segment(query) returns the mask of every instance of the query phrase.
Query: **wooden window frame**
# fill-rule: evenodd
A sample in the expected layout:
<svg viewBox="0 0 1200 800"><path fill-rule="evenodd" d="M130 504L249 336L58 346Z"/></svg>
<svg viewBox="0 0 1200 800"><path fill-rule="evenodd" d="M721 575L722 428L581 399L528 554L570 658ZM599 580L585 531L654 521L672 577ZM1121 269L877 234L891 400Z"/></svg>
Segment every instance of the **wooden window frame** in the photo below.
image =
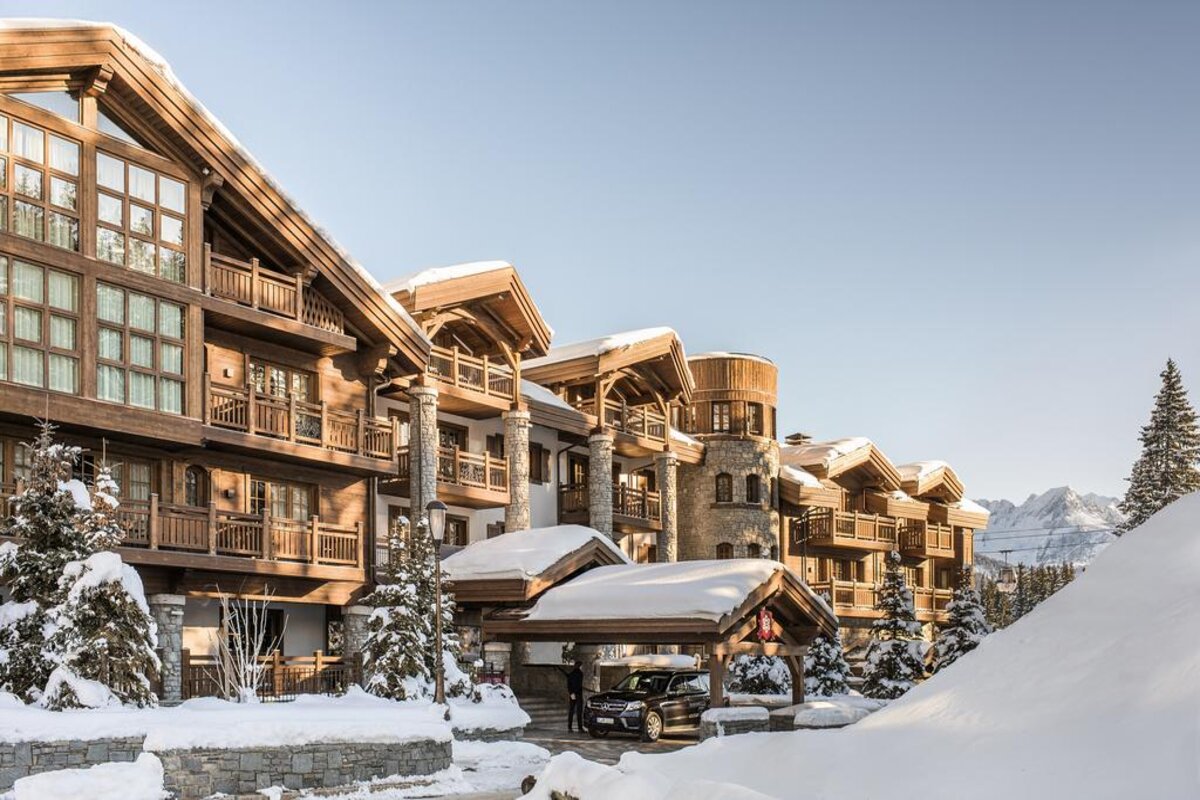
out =
<svg viewBox="0 0 1200 800"><path fill-rule="evenodd" d="M759 475L752 473L745 476L746 504L760 505L762 502L762 481Z"/></svg>
<svg viewBox="0 0 1200 800"><path fill-rule="evenodd" d="M97 339L95 368L97 373L96 399L101 402L111 403L144 411L184 417L188 415L188 378L187 373L189 354L187 341L189 309L187 305L114 284L96 281L97 304L95 322ZM99 374L101 367L117 369L124 373L124 401L118 401L99 397ZM131 327L130 305L132 295L148 298L154 302L154 322L152 331ZM153 377L155 401L152 408L131 403L131 375L136 373ZM98 296L101 288L122 292L122 323L100 318ZM121 360L102 357L99 345L100 333L105 330L120 333L122 345ZM162 333L162 308L164 304L180 308L182 339ZM131 358L132 342L135 337L152 341L152 367L134 364ZM164 380L180 384L180 407L177 411L162 408L162 384ZM181 373L164 371L162 354L164 345L181 349Z"/></svg>
<svg viewBox="0 0 1200 800"><path fill-rule="evenodd" d="M245 357L244 369L246 390L255 390L260 395L285 399L292 397L297 377L302 376L308 379L308 383L311 388L310 396L306 397L297 396L296 400L301 402L320 403L321 385L319 373L314 370L291 366L268 358L263 358L247 353ZM277 370L285 374L286 392L281 395L271 391L273 384L271 370ZM263 388L259 389L254 379L256 366L263 368Z"/></svg>
<svg viewBox="0 0 1200 800"><path fill-rule="evenodd" d="M745 411L746 417L746 432L751 435L763 436L765 430L764 407L763 403L753 402L747 402Z"/></svg>
<svg viewBox="0 0 1200 800"><path fill-rule="evenodd" d="M0 109L0 145L0 181L0 230L30 241L77 253L82 251L82 182L84 147L82 142L61 132L6 109ZM40 163L18 155L14 147L16 127L18 123L40 131L43 138L42 159ZM19 201L40 209L42 217L39 237L29 237L16 231L16 205ZM52 136L76 146L76 175L51 166ZM18 165L40 174L41 196L37 198L18 192L16 184L16 172ZM66 247L51 240L51 220L54 213L74 223L74 246ZM74 208L53 203L52 182L54 178L70 183L74 188Z"/></svg>
<svg viewBox="0 0 1200 800"><path fill-rule="evenodd" d="M720 504L731 504L733 501L733 476L729 473L717 473L714 480L715 498L715 503Z"/></svg>
<svg viewBox="0 0 1200 800"><path fill-rule="evenodd" d="M550 450L538 442L529 442L529 479L531 484L545 485L551 482Z"/></svg>
<svg viewBox="0 0 1200 800"><path fill-rule="evenodd" d="M466 516L447 514L446 517L445 543L455 546L467 546L470 542L470 518ZM455 535L453 542L451 538L452 524L461 524L461 535Z"/></svg>
<svg viewBox="0 0 1200 800"><path fill-rule="evenodd" d="M733 432L732 421L732 405L730 401L712 401L710 409L710 420L711 432L715 434L722 433L728 434Z"/></svg>
<svg viewBox="0 0 1200 800"><path fill-rule="evenodd" d="M442 444L443 433L450 433L456 441L454 448L464 452L468 450L469 440L469 429L465 426L453 423L444 422L440 420L437 422L438 440L438 444L439 448L448 446Z"/></svg>
<svg viewBox="0 0 1200 800"><path fill-rule="evenodd" d="M286 488L287 494L286 503L290 511L293 505L292 496L294 492L304 492L308 494L307 514L303 522L314 516L319 516L318 508L320 494L318 485L297 481L293 481L267 477L259 475L248 475L245 495L246 499L245 508L246 513L255 514L261 514L262 509L255 510L255 503L260 499L255 496L255 483L262 483L264 488L264 494L261 500L269 508L271 502L270 491L269 487L273 484ZM297 521L294 517L289 516L285 518Z"/></svg>
<svg viewBox="0 0 1200 800"><path fill-rule="evenodd" d="M746 547L747 558L758 559L762 557L762 547L757 543L748 543Z"/></svg>
<svg viewBox="0 0 1200 800"><path fill-rule="evenodd" d="M716 545L715 552L715 558L719 560L728 560L734 558L734 548L731 543L721 542Z"/></svg>
<svg viewBox="0 0 1200 800"><path fill-rule="evenodd" d="M81 341L83 337L81 313L84 303L84 276L71 271L0 253L0 281L5 287L0 296L0 349L6 351L0 356L5 368L0 374L0 382L71 396L82 396L83 366ZM14 349L17 347L40 352L42 360L42 381L40 386L13 380ZM41 270L41 303L16 297L14 293L14 274L18 263ZM65 275L75 280L75 312L52 306L50 300L50 282L52 274ZM73 360L75 365L75 390L70 392L50 388L52 355ZM18 308L40 314L39 342L16 338L16 317ZM55 347L51 339L52 321L54 317L70 320L75 327L75 349Z"/></svg>
<svg viewBox="0 0 1200 800"><path fill-rule="evenodd" d="M189 182L104 147L98 147L93 150L95 163L93 175L96 216L96 258L102 262L151 276L180 285L186 285L188 273L188 234L189 217L187 210L190 187ZM123 163L123 189L119 190L99 184L99 161L102 155ZM154 176L155 197L152 202L133 196L130 191L131 166L150 173ZM101 229L120 234L123 240L122 258L119 262L99 256L99 240ZM162 182L163 178L183 185L184 210L180 212L162 205ZM134 268L131 263L132 241L140 241L153 247L153 272ZM101 194L120 201L122 211L120 224L100 219L99 207ZM153 215L151 233L133 229L131 222L133 204L148 209ZM177 243L164 239L163 226L164 215L179 222L183 235L183 243ZM179 255L178 278L169 276L164 269L164 252Z"/></svg>

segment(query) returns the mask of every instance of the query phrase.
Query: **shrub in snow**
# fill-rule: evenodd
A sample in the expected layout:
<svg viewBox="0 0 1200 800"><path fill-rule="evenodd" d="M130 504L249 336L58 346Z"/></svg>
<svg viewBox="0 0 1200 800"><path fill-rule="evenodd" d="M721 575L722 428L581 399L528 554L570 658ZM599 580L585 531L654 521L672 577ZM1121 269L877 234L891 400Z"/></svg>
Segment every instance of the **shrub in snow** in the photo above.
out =
<svg viewBox="0 0 1200 800"><path fill-rule="evenodd" d="M851 674L849 666L844 657L844 651L839 630L831 640L823 635L818 635L810 645L805 658L805 688L804 692L806 697L829 697L845 695L851 690L848 684Z"/></svg>
<svg viewBox="0 0 1200 800"><path fill-rule="evenodd" d="M979 594L975 589L970 570L965 568L962 573L953 600L947 605L948 621L940 630L935 645L934 671L940 671L977 646L993 630L987 621Z"/></svg>
<svg viewBox="0 0 1200 800"><path fill-rule="evenodd" d="M762 695L789 694L792 688L792 677L784 660L780 657L751 654L742 654L733 659L729 668L729 688L731 692L738 693Z"/></svg>
<svg viewBox="0 0 1200 800"><path fill-rule="evenodd" d="M286 619L282 630L275 636L270 635L268 610L274 591L268 588L264 599L237 598L219 591L221 628L213 634L215 658L213 673L220 696L227 700L240 703L257 702L259 689L267 676L262 660L278 648L286 629Z"/></svg>
<svg viewBox="0 0 1200 800"><path fill-rule="evenodd" d="M878 699L893 699L902 695L912 688L924 673L924 660L929 644L921 639L921 627L915 618L912 590L906 586L899 553L893 552L888 555L886 572L876 608L884 615L872 623L872 637L865 659L862 692L865 696Z"/></svg>

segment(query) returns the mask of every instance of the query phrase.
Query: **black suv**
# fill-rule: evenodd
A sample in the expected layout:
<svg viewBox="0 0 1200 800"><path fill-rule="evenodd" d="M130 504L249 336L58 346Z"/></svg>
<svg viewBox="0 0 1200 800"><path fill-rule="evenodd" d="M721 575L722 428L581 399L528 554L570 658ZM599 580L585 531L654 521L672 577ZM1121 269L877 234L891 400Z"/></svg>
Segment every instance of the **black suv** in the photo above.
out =
<svg viewBox="0 0 1200 800"><path fill-rule="evenodd" d="M709 677L707 672L694 670L641 670L629 674L612 689L592 696L587 702L584 715L585 723L590 735L599 738L613 731L638 734L646 741L657 741L666 730L697 729L702 713L709 708Z"/></svg>

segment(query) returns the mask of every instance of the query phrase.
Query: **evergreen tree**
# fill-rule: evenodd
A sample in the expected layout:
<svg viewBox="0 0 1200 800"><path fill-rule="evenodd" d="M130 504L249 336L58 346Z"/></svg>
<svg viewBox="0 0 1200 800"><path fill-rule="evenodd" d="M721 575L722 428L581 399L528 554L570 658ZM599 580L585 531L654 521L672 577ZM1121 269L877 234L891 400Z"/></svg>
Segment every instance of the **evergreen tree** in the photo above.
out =
<svg viewBox="0 0 1200 800"><path fill-rule="evenodd" d="M729 688L731 692L758 695L771 695L790 694L792 687L791 673L783 659L778 657L756 654L743 654L734 658L730 665L730 677Z"/></svg>
<svg viewBox="0 0 1200 800"><path fill-rule="evenodd" d="M1184 495L1200 489L1200 471L1196 470L1200 456L1200 433L1195 412L1188 399L1181 375L1174 361L1169 359L1161 375L1162 385L1156 397L1149 423L1141 429L1140 438L1142 453L1132 467L1127 493L1118 506L1128 517L1118 528L1118 534L1140 525L1157 511Z"/></svg>
<svg viewBox="0 0 1200 800"><path fill-rule="evenodd" d="M851 672L844 656L844 652L839 631L831 640L819 634L809 647L805 660L805 697L829 697L848 694L850 690L849 683Z"/></svg>
<svg viewBox="0 0 1200 800"><path fill-rule="evenodd" d="M1022 564L1018 564L1016 570L1016 583L1012 599L1012 611L1011 615L1013 622L1024 616L1030 608L1029 597L1029 576L1026 567Z"/></svg>
<svg viewBox="0 0 1200 800"><path fill-rule="evenodd" d="M975 588L970 568L962 570L953 599L947 606L948 622L940 631L935 646L934 672L940 671L976 647L993 630L987 621L981 599Z"/></svg>
<svg viewBox="0 0 1200 800"><path fill-rule="evenodd" d="M876 607L884 615L872 623L872 638L865 658L862 694L877 699L893 699L902 695L912 688L924 673L924 660L929 644L921 639L921 627L915 618L912 590L907 587L899 553L893 552L887 556L886 571Z"/></svg>

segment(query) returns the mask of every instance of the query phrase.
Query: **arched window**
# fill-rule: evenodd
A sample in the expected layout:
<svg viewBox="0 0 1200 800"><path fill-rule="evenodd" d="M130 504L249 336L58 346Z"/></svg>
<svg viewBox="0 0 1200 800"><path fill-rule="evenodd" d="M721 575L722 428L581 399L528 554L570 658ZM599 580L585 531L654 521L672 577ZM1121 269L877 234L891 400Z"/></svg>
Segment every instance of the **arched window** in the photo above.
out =
<svg viewBox="0 0 1200 800"><path fill-rule="evenodd" d="M719 543L716 547L716 559L733 559L733 548L732 544L726 543Z"/></svg>
<svg viewBox="0 0 1200 800"><path fill-rule="evenodd" d="M731 503L733 500L733 487L732 476L727 473L721 473L716 476L715 485L716 503Z"/></svg>
<svg viewBox="0 0 1200 800"><path fill-rule="evenodd" d="M186 469L184 478L185 504L194 507L208 506L210 496L208 475L204 468L193 464Z"/></svg>
<svg viewBox="0 0 1200 800"><path fill-rule="evenodd" d="M777 545L772 545L770 549L770 559L775 561L779 561L779 549Z"/></svg>
<svg viewBox="0 0 1200 800"><path fill-rule="evenodd" d="M754 504L761 503L761 478L756 474L750 474L746 476L746 502Z"/></svg>
<svg viewBox="0 0 1200 800"><path fill-rule="evenodd" d="M756 543L747 544L747 557L755 559L761 558L761 546Z"/></svg>

